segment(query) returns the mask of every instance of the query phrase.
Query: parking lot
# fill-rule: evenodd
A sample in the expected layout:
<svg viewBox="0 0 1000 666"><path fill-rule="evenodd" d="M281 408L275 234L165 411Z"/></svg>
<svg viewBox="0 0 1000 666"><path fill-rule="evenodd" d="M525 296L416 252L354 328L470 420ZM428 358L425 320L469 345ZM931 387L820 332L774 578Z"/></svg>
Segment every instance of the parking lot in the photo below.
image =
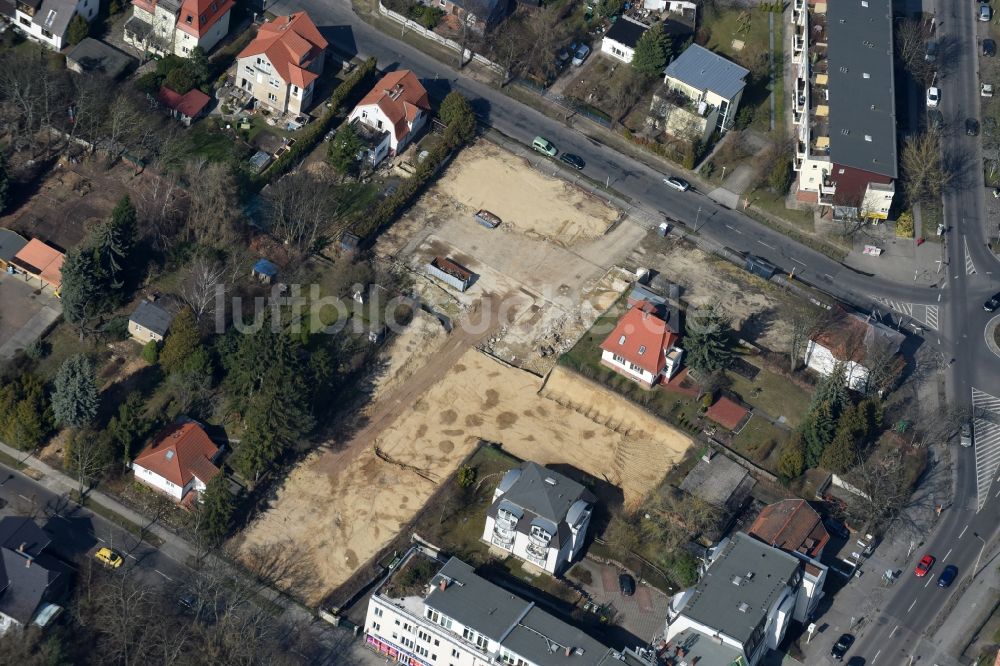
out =
<svg viewBox="0 0 1000 666"><path fill-rule="evenodd" d="M616 568L588 559L584 559L575 565L574 569L584 569L590 572L591 583L581 585L591 596L596 605L610 604L616 613L614 623L624 628L644 645L652 642L654 638L664 634L669 598L666 594L655 588L637 581L635 593L630 596L624 596L621 592L618 581L619 572Z"/></svg>
<svg viewBox="0 0 1000 666"><path fill-rule="evenodd" d="M0 272L0 360L9 360L20 350L25 348L35 340L57 319L61 312L61 307L57 298L53 296L49 290L40 290L36 282L34 286L24 281L23 277Z"/></svg>

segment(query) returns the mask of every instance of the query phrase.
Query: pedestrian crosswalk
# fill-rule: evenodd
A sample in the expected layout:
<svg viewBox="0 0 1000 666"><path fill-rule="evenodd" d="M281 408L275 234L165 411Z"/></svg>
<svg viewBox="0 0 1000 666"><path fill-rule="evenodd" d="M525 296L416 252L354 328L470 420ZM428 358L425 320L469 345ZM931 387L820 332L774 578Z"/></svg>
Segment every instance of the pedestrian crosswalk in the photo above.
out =
<svg viewBox="0 0 1000 666"><path fill-rule="evenodd" d="M982 508L989 496L990 489L1000 464L1000 398L972 387L973 418L973 435L975 450L977 489L977 511Z"/></svg>
<svg viewBox="0 0 1000 666"><path fill-rule="evenodd" d="M935 331L939 330L939 307L936 305L911 303L873 296L874 300L884 305L896 313L903 315L917 322L924 327ZM901 322L908 327L912 326L910 322Z"/></svg>
<svg viewBox="0 0 1000 666"><path fill-rule="evenodd" d="M968 247L968 243L967 239L963 239L964 241L965 258L966 268L967 275L972 275L977 272Z"/></svg>

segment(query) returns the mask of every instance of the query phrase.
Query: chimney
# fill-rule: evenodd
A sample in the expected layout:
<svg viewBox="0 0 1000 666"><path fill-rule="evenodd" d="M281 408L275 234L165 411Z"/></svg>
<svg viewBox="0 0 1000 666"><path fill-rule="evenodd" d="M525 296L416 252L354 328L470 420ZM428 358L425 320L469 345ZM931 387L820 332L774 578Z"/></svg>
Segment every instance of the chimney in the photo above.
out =
<svg viewBox="0 0 1000 666"><path fill-rule="evenodd" d="M22 542L19 546L17 550L20 554L25 552L25 547L27 546L27 542Z"/></svg>
<svg viewBox="0 0 1000 666"><path fill-rule="evenodd" d="M448 585L448 583L447 579L443 578L439 581L438 587L439 586L439 591L445 591Z"/></svg>
<svg viewBox="0 0 1000 666"><path fill-rule="evenodd" d="M30 568L31 564L32 564L33 558L29 556L29 557L26 558L26 568Z"/></svg>
<svg viewBox="0 0 1000 666"><path fill-rule="evenodd" d="M564 648L565 652L565 656L568 657L572 656L573 651L573 647L568 646Z"/></svg>

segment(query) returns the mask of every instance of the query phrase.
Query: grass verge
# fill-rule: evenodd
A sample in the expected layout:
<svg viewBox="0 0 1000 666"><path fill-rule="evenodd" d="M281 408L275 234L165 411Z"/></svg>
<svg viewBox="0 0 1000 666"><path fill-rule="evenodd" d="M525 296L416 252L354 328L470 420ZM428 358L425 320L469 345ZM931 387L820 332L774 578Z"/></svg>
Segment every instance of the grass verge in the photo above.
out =
<svg viewBox="0 0 1000 666"><path fill-rule="evenodd" d="M143 530L142 526L126 518L115 511L87 497L80 498L76 491L69 492L69 498L81 506L113 523L157 548L163 546L164 540L149 531L149 529Z"/></svg>

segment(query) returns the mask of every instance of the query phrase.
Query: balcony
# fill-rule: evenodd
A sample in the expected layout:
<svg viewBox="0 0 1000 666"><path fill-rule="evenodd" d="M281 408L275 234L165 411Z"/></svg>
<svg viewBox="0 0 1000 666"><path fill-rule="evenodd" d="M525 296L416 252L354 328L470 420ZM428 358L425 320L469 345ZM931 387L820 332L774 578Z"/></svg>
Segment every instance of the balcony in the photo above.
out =
<svg viewBox="0 0 1000 666"><path fill-rule="evenodd" d="M491 542L495 545L506 550L513 550L514 538L513 533L508 537L495 532L494 533L491 538Z"/></svg>

